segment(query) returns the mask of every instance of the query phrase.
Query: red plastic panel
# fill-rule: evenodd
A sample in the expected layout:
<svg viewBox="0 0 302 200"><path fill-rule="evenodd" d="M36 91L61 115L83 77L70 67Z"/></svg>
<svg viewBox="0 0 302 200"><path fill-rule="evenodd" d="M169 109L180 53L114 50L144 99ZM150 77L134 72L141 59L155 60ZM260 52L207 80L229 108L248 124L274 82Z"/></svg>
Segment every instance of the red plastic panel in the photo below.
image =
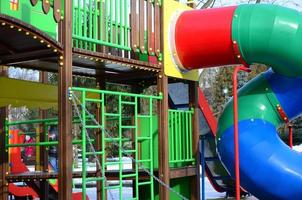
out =
<svg viewBox="0 0 302 200"><path fill-rule="evenodd" d="M176 22L175 33L175 41L177 54L183 66L187 69L205 68L209 67L226 65L231 64L239 64L233 50L232 37L232 22L233 16L236 6L232 7L218 8L200 10L186 11L181 14Z"/></svg>

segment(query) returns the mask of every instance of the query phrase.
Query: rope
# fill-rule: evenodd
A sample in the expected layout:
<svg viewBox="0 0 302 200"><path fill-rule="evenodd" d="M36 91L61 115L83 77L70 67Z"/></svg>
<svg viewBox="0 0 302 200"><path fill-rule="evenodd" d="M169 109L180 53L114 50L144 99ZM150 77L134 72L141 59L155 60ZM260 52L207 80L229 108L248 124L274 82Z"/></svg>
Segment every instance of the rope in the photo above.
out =
<svg viewBox="0 0 302 200"><path fill-rule="evenodd" d="M119 145L118 143L113 141L114 144L118 146L123 153L135 163L144 171L151 177L155 179L158 183L162 185L172 192L176 194L179 198L184 200L188 200L187 198L177 191L169 186L169 185L165 183L160 179L154 175L144 167L142 163L140 163L136 160L128 153L122 148L124 147L119 147ZM113 136L96 120L93 114L91 114L85 107L85 111L96 125L100 127L100 128L109 138L113 138ZM72 99L75 105L77 111L79 111L77 107L77 105L76 100L80 105L81 103L81 102L77 97L76 95L71 94ZM83 124L83 122L80 116L80 112L77 112L77 114L78 114L82 124ZM96 156L97 161L98 160L100 166L100 163L98 157ZM88 135L87 129L86 132ZM94 149L93 145L92 146Z"/></svg>

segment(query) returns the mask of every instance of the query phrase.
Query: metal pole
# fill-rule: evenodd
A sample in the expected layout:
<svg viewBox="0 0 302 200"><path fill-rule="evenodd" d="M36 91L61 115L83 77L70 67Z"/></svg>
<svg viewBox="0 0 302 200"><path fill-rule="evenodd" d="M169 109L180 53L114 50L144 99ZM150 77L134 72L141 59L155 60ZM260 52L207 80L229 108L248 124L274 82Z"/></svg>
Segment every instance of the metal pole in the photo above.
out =
<svg viewBox="0 0 302 200"><path fill-rule="evenodd" d="M289 134L288 138L289 140L289 147L292 148L293 146L293 133L292 124L288 124Z"/></svg>
<svg viewBox="0 0 302 200"><path fill-rule="evenodd" d="M248 72L251 70L243 66L239 66L235 68L233 74L233 101L234 121L234 144L235 164L235 183L236 191L236 200L240 200L240 180L239 161L239 148L238 129L238 103L237 84L237 76L239 71L244 71Z"/></svg>
<svg viewBox="0 0 302 200"><path fill-rule="evenodd" d="M203 135L201 138L201 155L200 153L201 160L202 174L200 175L202 175L201 179L202 178L201 182L202 188L202 192L201 190L202 196L202 200L205 200L205 154L204 156L205 148L205 138Z"/></svg>

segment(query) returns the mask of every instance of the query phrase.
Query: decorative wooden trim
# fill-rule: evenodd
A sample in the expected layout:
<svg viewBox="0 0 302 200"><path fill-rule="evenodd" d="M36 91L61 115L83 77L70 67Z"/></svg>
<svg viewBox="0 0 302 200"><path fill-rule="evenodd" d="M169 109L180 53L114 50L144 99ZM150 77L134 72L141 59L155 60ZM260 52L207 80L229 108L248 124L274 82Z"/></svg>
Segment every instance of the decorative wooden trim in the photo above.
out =
<svg viewBox="0 0 302 200"><path fill-rule="evenodd" d="M44 13L44 14L48 14L50 10L50 4L49 0L43 0L42 3L42 9Z"/></svg>

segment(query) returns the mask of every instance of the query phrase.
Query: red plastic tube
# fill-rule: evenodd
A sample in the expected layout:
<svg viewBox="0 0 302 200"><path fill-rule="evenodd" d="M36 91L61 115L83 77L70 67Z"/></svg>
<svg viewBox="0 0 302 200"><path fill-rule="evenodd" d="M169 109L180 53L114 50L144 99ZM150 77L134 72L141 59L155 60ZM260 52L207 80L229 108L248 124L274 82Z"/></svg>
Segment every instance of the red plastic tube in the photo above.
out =
<svg viewBox="0 0 302 200"><path fill-rule="evenodd" d="M175 34L174 32L176 54L183 68L190 70L191 69L203 68L233 64L239 64L233 49L232 34L232 20L236 6L233 7L219 8L188 11L181 13L176 22L175 27Z"/></svg>

